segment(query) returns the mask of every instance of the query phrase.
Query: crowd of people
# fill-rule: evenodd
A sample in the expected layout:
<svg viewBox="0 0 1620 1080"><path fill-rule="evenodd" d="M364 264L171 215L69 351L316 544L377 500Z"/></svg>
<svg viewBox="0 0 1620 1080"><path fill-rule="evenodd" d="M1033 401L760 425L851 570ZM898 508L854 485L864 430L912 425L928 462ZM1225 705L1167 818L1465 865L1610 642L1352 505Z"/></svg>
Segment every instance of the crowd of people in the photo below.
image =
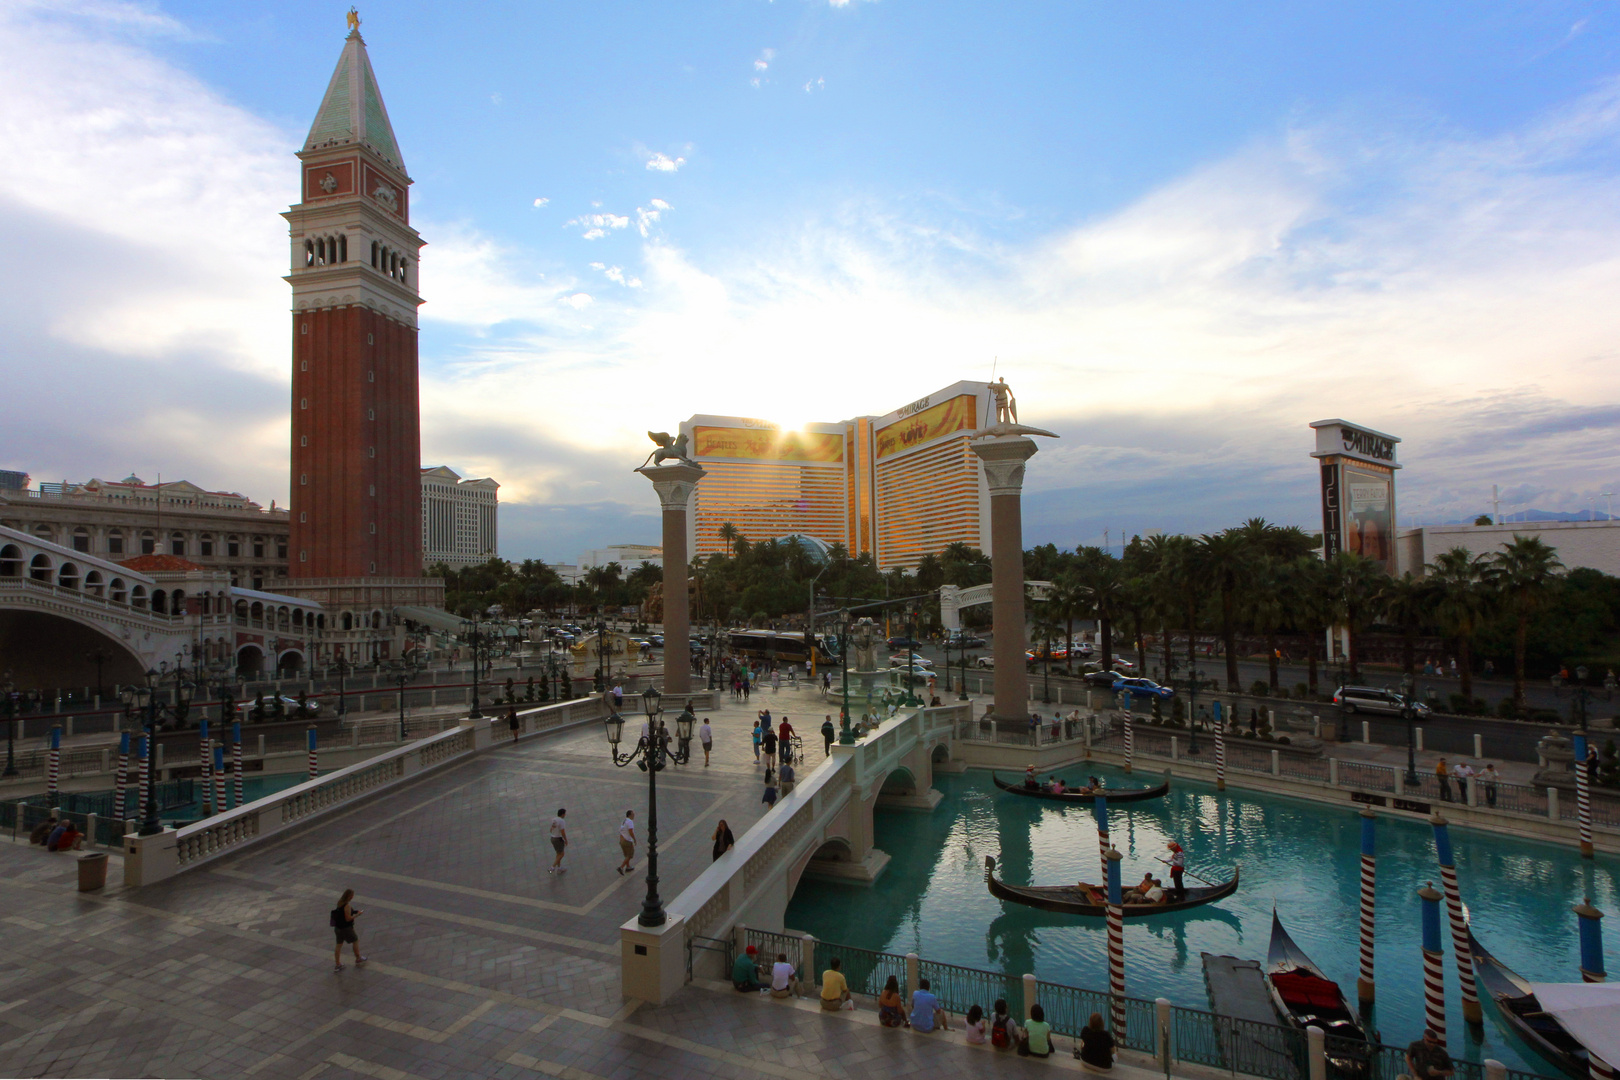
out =
<svg viewBox="0 0 1620 1080"><path fill-rule="evenodd" d="M996 999L989 1014L979 1005L972 1005L959 1022L967 1044L986 1045L1026 1056L1048 1058L1055 1052L1052 1029L1040 1004L1031 1005L1022 1024L1012 1016L1004 999ZM896 975L890 975L876 998L875 1007L880 1025L891 1028L905 1028L925 1034L955 1030L951 1014L943 1007L928 978L919 978L908 1003ZM763 994L780 1000L801 996L800 972L783 952L768 961L751 944L735 960L731 980L737 992ZM1075 1042L1074 1056L1092 1069L1109 1070L1113 1064L1117 1047L1100 1014L1093 1014ZM822 1011L833 1012L858 1008L838 957L832 957L820 980L819 1000Z"/></svg>

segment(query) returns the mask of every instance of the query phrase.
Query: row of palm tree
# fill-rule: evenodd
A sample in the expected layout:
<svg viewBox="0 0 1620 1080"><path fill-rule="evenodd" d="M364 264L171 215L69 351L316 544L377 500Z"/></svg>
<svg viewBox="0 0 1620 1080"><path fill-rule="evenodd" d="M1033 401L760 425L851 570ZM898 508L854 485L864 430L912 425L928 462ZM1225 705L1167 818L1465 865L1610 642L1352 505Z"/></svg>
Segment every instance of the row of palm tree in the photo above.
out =
<svg viewBox="0 0 1620 1080"><path fill-rule="evenodd" d="M1308 692L1317 694L1320 650L1331 627L1344 627L1349 642L1344 659L1350 681L1360 680L1362 635L1376 623L1398 628L1403 636L1403 667L1413 674L1416 636L1434 629L1456 643L1462 695L1472 701L1473 644L1488 620L1505 619L1511 623L1515 707L1524 709L1525 662L1530 624L1553 600L1563 568L1553 549L1537 538L1517 536L1496 552L1476 555L1462 546L1440 554L1424 576L1390 576L1383 564L1351 551L1321 559L1316 536L1253 518L1236 527L1196 537L1159 535L1133 538L1119 559L1095 547L1081 546L1070 553L1048 546L1026 553L1026 574L1054 582L1052 596L1037 617L1036 637L1067 642L1072 656L1074 621L1096 619L1102 665L1112 667L1116 627L1135 642L1139 669L1147 669L1147 641L1156 637L1167 677L1177 666L1172 644L1179 638L1185 643L1185 672L1194 671L1198 636L1212 632L1222 645L1227 692L1240 692L1238 638L1261 639L1268 662L1270 688L1278 689L1279 637L1303 638L1306 644Z"/></svg>

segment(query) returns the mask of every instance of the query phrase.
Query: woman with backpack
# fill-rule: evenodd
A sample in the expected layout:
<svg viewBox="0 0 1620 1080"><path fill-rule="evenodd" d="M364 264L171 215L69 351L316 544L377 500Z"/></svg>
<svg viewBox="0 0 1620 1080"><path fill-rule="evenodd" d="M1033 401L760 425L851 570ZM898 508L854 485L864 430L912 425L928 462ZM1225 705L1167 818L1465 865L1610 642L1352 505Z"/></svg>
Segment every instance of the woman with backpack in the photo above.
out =
<svg viewBox="0 0 1620 1080"><path fill-rule="evenodd" d="M990 1028L990 1044L997 1049L1010 1049L1018 1043L1021 1035L1019 1026L1009 1014L1005 999L997 999L994 1004Z"/></svg>
<svg viewBox="0 0 1620 1080"><path fill-rule="evenodd" d="M364 912L352 907L351 902L355 894L353 889L346 889L340 898L338 906L330 912L329 921L335 932L336 940L334 956L334 971L343 971L342 948L346 943L352 946L356 967L368 959L360 953L357 935L354 928L354 920Z"/></svg>

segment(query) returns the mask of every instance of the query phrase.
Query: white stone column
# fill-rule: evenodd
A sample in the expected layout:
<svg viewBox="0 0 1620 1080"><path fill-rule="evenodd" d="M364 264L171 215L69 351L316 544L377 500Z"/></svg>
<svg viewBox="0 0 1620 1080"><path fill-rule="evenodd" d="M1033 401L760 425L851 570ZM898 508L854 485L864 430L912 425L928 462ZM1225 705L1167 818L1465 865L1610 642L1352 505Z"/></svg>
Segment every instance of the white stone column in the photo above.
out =
<svg viewBox="0 0 1620 1080"><path fill-rule="evenodd" d="M687 527L690 497L706 471L695 464L670 464L646 467L636 470L651 481L660 499L662 511L663 569L664 694L690 694L691 665Z"/></svg>
<svg viewBox="0 0 1620 1080"><path fill-rule="evenodd" d="M1021 493L1026 461L1038 450L1033 440L1021 435L989 435L970 444L983 463L991 500L992 595L995 716L1003 722L1028 717L1029 682L1025 662L1026 634L1021 512Z"/></svg>

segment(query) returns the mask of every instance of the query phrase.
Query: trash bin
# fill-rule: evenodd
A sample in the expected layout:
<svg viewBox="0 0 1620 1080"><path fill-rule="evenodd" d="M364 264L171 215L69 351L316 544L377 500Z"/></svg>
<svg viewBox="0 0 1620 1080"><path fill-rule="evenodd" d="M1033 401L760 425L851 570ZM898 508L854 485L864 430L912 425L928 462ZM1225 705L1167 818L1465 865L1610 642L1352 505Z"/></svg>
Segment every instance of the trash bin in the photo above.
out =
<svg viewBox="0 0 1620 1080"><path fill-rule="evenodd" d="M106 883L109 859L106 853L97 852L81 855L78 860L78 891L92 891L103 888Z"/></svg>

